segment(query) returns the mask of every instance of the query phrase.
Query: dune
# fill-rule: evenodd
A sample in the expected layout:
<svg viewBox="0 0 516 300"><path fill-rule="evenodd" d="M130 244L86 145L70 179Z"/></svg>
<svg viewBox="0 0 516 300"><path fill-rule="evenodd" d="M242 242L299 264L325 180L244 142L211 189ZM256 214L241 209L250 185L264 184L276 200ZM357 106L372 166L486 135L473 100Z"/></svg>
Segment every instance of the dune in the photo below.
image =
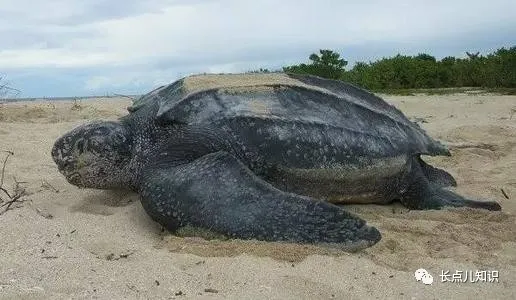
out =
<svg viewBox="0 0 516 300"><path fill-rule="evenodd" d="M516 299L516 116L512 116L516 107L516 96L455 94L443 96L383 96L387 101L395 105L436 138L449 145L452 157L427 157L427 161L452 173L458 181L457 191L470 197L497 200L503 211L495 212L467 209L447 209L439 211L411 211L399 205L349 205L344 208L358 214L382 231L383 239L373 247L352 254L315 246L235 240L208 240L193 236L174 236L164 231L145 214L136 195L130 192L80 189L67 183L59 173L50 156L50 150L55 139L73 127L92 119L114 119L127 114L128 98L102 98L80 101L44 101L0 104L0 150L13 151L6 164L4 187L12 192L15 184L24 190L23 196L6 211L0 208L0 299L60 299L64 298L135 299L141 298L164 299L403 299L469 299L473 298ZM414 279L414 271L425 268L433 277L433 283L428 285ZM485 281L464 279L465 275L487 276ZM447 281L455 273L461 280ZM2 161L7 153L0 152Z"/></svg>

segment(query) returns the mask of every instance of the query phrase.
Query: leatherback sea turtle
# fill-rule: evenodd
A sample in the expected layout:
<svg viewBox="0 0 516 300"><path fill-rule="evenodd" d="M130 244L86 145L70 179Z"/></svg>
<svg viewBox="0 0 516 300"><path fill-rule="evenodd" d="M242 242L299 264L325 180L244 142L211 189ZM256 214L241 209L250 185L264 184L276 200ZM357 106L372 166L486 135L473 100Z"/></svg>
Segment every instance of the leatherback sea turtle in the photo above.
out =
<svg viewBox="0 0 516 300"><path fill-rule="evenodd" d="M55 142L51 153L60 171L71 184L86 188L109 189L129 188L139 193L142 205L151 218L172 232L186 225L210 230L234 238L323 244L347 250L359 249L373 245L381 239L379 231L354 214L347 212L335 203L389 203L396 199L411 209L439 209L446 206L458 207L462 206L499 210L500 206L495 202L468 200L442 187L456 185L452 176L443 170L429 166L421 159L420 155L451 155L446 147L430 137L417 125L409 120L397 109L371 93L343 82L306 75L272 73L268 74L214 74L189 76L152 91L136 100L128 109L130 113L117 121L93 122L73 129Z"/></svg>

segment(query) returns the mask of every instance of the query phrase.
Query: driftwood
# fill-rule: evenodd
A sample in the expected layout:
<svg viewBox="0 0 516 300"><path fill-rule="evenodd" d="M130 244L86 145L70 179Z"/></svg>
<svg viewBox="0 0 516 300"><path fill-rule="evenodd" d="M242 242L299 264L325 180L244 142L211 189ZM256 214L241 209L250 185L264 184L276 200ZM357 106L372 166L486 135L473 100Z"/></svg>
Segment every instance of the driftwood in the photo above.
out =
<svg viewBox="0 0 516 300"><path fill-rule="evenodd" d="M17 203L22 203L24 202L23 198L26 194L26 190L20 185L25 182L17 181L15 177L13 177L14 185L13 191L9 192L6 188L3 187L7 162L10 156L14 155L13 151L8 151L2 150L1 152L7 153L6 157L4 158L0 175L0 215L4 214L4 213L13 208L13 205Z"/></svg>
<svg viewBox="0 0 516 300"><path fill-rule="evenodd" d="M1 75L0 77L0 98L6 97L9 96L10 93L14 94L14 97L18 96L21 92L21 91L15 88L10 87L7 83L1 81L4 81L4 79Z"/></svg>
<svg viewBox="0 0 516 300"><path fill-rule="evenodd" d="M503 195L506 199L510 199L510 198L503 188L500 189Z"/></svg>

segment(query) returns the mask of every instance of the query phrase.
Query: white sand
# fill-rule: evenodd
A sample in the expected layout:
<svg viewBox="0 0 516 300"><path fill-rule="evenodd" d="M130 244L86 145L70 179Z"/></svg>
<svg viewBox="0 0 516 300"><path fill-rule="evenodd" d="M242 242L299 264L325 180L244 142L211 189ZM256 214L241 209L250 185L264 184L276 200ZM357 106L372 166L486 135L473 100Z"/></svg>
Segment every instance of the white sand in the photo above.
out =
<svg viewBox="0 0 516 300"><path fill-rule="evenodd" d="M427 159L433 164L446 169L457 177L459 193L473 197L494 199L503 206L502 213L460 209L437 211L409 211L399 205L381 206L351 206L346 208L359 214L382 232L384 238L374 247L352 254L305 246L268 243L206 241L199 238L179 238L160 232L160 227L148 218L134 194L79 189L67 183L58 172L50 156L50 149L55 139L69 129L92 118L116 118L127 113L125 109L131 103L126 99L101 99L81 102L81 109L72 109L72 102L57 102L17 103L0 105L0 150L11 150L16 154L8 160L5 187L11 189L13 176L23 184L29 194L20 205L0 216L0 298L98 298L102 299L123 298L297 299L306 298L364 299L368 298L417 299L470 298L516 299L516 115L510 120L511 109L516 108L516 96L480 96L451 95L447 96L385 97L410 117L425 118L427 122L421 125L433 136L452 145L452 156ZM453 283L440 281L440 270L494 270L499 271L499 283ZM414 270L423 267L434 276L434 283L427 286L414 280ZM502 194L501 189L505 191L510 200Z"/></svg>

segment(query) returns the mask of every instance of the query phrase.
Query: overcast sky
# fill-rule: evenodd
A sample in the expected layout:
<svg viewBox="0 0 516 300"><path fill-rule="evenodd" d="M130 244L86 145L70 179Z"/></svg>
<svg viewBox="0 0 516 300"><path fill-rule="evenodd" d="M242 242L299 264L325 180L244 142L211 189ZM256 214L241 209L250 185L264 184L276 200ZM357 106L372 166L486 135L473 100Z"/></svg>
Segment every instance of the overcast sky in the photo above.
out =
<svg viewBox="0 0 516 300"><path fill-rule="evenodd" d="M440 58L448 55L463 56L465 51L490 52L504 46L516 45L516 0L467 1L439 0L413 1L388 0L335 1L329 0L251 0L146 0L0 0L0 76L4 76L12 86L22 91L21 97L102 95L108 93L139 94L188 74L203 72L240 72L264 67L272 69L290 64L306 62L309 54L323 48L338 51L351 65L357 61L367 61L399 53L406 54L428 53Z"/></svg>

